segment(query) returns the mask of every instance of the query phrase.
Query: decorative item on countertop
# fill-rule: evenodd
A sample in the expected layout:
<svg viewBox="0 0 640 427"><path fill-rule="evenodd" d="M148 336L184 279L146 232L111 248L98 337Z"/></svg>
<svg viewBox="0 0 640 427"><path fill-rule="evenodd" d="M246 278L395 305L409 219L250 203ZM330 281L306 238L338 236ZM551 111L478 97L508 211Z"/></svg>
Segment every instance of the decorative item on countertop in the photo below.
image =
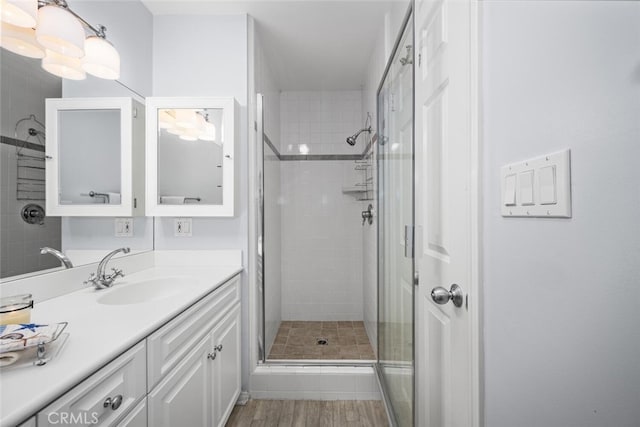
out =
<svg viewBox="0 0 640 427"><path fill-rule="evenodd" d="M33 299L31 294L20 294L22 295L17 295L0 298L0 325L17 324L21 323L26 324L30 322L30 314L33 307Z"/></svg>
<svg viewBox="0 0 640 427"><path fill-rule="evenodd" d="M30 323L0 325L0 367L8 366L14 363L19 359L23 358L23 353L30 353L24 357L29 360L33 359L31 364L39 366L46 364L52 358L52 354L47 354L47 346L56 341L62 334L68 324L67 322L54 323L56 324L45 325ZM65 334L65 338L58 347L55 353L57 353L69 334Z"/></svg>

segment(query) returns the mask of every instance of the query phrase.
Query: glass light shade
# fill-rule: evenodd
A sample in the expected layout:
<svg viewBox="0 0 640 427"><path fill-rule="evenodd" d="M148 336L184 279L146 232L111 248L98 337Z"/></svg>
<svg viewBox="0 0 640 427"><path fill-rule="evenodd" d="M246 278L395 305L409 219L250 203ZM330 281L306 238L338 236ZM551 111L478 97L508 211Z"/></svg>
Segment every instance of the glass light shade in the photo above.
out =
<svg viewBox="0 0 640 427"><path fill-rule="evenodd" d="M54 75L72 80L82 80L86 78L86 73L82 68L80 59L66 56L49 50L47 50L46 55L42 60L42 68Z"/></svg>
<svg viewBox="0 0 640 427"><path fill-rule="evenodd" d="M82 59L82 67L88 73L97 77L105 79L114 80L120 78L120 57L118 52L109 41L97 36L91 36L86 38L84 45L84 49L85 55Z"/></svg>
<svg viewBox="0 0 640 427"><path fill-rule="evenodd" d="M0 46L12 52L26 57L35 58L43 58L45 55L45 49L37 43L35 35L35 30L31 28L24 28L9 24L3 22L0 31Z"/></svg>
<svg viewBox="0 0 640 427"><path fill-rule="evenodd" d="M179 127L175 126L175 123L174 126L169 128L167 128L167 132L174 135L182 135L186 130L186 129Z"/></svg>
<svg viewBox="0 0 640 427"><path fill-rule="evenodd" d="M158 120L158 124L159 128L164 129L170 129L175 127L175 119L172 115L170 110L161 110L159 111Z"/></svg>
<svg viewBox="0 0 640 427"><path fill-rule="evenodd" d="M179 136L180 139L188 141L197 141L199 136L200 136L200 131L197 129L185 129L183 133Z"/></svg>
<svg viewBox="0 0 640 427"><path fill-rule="evenodd" d="M190 109L177 109L173 111L175 111L176 123L177 126L188 129L193 129L197 127L196 114L194 110Z"/></svg>
<svg viewBox="0 0 640 427"><path fill-rule="evenodd" d="M37 20L37 0L1 0L0 6L2 22L25 28L32 28L36 26Z"/></svg>
<svg viewBox="0 0 640 427"><path fill-rule="evenodd" d="M60 54L76 58L81 58L84 54L85 33L82 25L69 11L57 6L48 5L40 8L38 11L38 23L36 29L36 37L39 43L46 48Z"/></svg>
<svg viewBox="0 0 640 427"><path fill-rule="evenodd" d="M199 139L200 139L204 141L215 141L216 139L216 129L214 124L207 122L205 125L205 129L203 133L201 135Z"/></svg>

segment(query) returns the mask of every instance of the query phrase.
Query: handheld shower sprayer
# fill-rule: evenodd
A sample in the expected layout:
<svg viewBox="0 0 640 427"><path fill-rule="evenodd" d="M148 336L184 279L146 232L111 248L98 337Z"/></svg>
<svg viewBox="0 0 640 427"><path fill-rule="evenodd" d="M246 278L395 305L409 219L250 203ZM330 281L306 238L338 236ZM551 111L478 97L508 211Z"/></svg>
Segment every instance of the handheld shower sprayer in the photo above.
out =
<svg viewBox="0 0 640 427"><path fill-rule="evenodd" d="M346 138L346 141L349 145L354 146L358 137L361 133L366 131L367 132L371 133L372 131L371 125L367 128L363 128L353 135Z"/></svg>

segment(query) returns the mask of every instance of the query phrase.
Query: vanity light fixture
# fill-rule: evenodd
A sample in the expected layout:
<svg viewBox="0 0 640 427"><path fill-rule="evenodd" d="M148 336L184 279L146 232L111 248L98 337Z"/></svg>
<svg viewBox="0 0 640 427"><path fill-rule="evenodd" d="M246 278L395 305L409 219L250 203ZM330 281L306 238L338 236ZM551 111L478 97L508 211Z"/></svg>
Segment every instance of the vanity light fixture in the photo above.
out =
<svg viewBox="0 0 640 427"><path fill-rule="evenodd" d="M195 109L161 109L158 114L158 127L165 130L169 133L177 136L181 139L187 141L197 141L197 140L214 142L219 145L223 144L219 141L217 141L216 128L214 124L209 121L209 116L206 111Z"/></svg>
<svg viewBox="0 0 640 427"><path fill-rule="evenodd" d="M42 58L42 67L47 71L59 77L78 80L86 78L86 73L105 79L114 80L120 78L120 57L118 52L106 38L106 27L100 25L94 27L68 7L66 0L0 0L0 16L3 22L0 37L0 46L15 53L32 58Z"/></svg>

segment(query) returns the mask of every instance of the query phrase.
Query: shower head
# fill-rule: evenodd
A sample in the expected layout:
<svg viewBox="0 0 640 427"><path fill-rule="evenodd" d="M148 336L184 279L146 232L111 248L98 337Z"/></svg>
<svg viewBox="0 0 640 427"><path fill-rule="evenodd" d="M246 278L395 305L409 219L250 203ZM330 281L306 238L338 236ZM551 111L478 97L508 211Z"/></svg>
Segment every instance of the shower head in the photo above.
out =
<svg viewBox="0 0 640 427"><path fill-rule="evenodd" d="M367 132L371 133L372 130L370 126L367 128L363 128L353 135L346 138L346 142L353 147L356 143L358 137L361 133L366 131Z"/></svg>

